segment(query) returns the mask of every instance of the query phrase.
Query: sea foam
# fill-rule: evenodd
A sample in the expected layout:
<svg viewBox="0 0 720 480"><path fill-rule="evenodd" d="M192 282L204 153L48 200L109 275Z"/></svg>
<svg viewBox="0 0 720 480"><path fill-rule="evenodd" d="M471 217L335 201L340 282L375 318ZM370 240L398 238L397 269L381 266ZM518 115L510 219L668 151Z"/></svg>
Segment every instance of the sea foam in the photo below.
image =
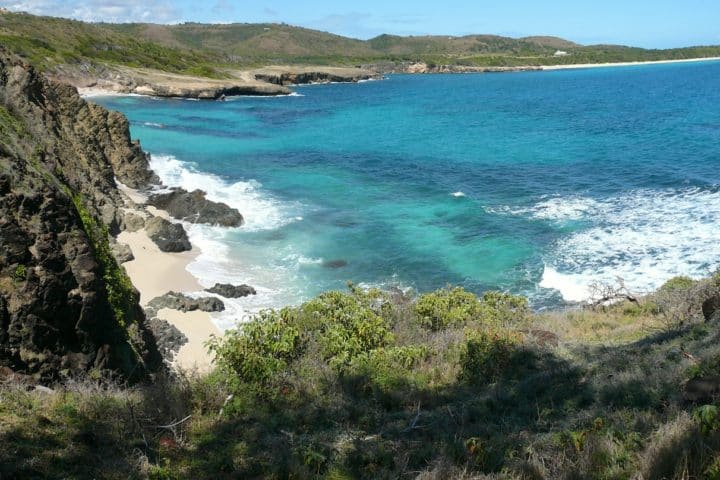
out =
<svg viewBox="0 0 720 480"><path fill-rule="evenodd" d="M208 199L224 203L239 210L245 218L244 231L257 231L278 228L297 219L297 215L292 215L292 206L284 205L269 194L262 191L262 185L254 180L230 182L214 175L198 171L192 163L181 161L172 156L160 155L152 155L150 165L166 186L181 187L189 191L199 189L205 191Z"/></svg>
<svg viewBox="0 0 720 480"><path fill-rule="evenodd" d="M567 301L582 301L589 297L588 285L595 282L614 283L619 276L632 291L643 293L656 289L669 278L679 275L702 277L712 272L720 262L720 251L717 247L717 240L720 235L720 189L689 188L688 189L640 190L603 200L577 198L545 200L519 214L551 221L586 220L591 226L564 237L553 244L545 256L546 263L540 286L558 290Z"/></svg>
<svg viewBox="0 0 720 480"><path fill-rule="evenodd" d="M150 165L166 186L181 187L189 191L199 189L204 190L210 200L223 202L238 209L244 216L246 224L238 228L227 228L195 224L185 224L190 240L202 253L187 267L203 287L212 287L215 283L250 284L257 290L257 295L236 299L222 298L226 308L225 312L212 315L213 321L220 330L225 330L248 320L262 309L296 303L303 298L297 271L306 259L292 251L266 251L261 247L246 245L241 234L277 229L300 218L297 205L285 204L264 191L260 183L253 181L230 182L214 175L198 171L193 164L168 155L153 155Z"/></svg>

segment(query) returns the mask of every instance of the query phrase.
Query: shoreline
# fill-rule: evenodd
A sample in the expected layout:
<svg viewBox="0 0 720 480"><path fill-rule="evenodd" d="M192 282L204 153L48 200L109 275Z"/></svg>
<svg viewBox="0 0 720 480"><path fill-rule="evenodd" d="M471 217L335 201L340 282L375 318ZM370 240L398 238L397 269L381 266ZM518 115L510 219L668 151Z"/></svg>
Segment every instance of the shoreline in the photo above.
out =
<svg viewBox="0 0 720 480"><path fill-rule="evenodd" d="M134 232L124 231L117 236L117 242L129 245L135 259L122 264L134 286L140 293L140 304L144 309L150 301L171 291L189 294L204 293L204 289L199 280L186 268L202 253L194 243L191 251L178 253L162 252L142 228ZM203 345L213 336L223 335L213 320L210 313L200 311L184 312L164 308L158 312L157 318L166 321L185 335L188 340L175 354L171 365L186 371L209 372L212 368L213 358ZM141 205L145 202L142 194L118 183L119 189L134 203ZM147 208L145 212L138 208L127 207L125 211L141 215L168 217L165 211Z"/></svg>
<svg viewBox="0 0 720 480"><path fill-rule="evenodd" d="M644 61L625 62L605 63L574 64L539 66L539 69L543 71L566 70L592 68L619 67L667 64L700 62L713 61L720 61L720 57L702 57L704 58L681 59L666 60Z"/></svg>
<svg viewBox="0 0 720 480"><path fill-rule="evenodd" d="M720 57L704 57L700 58L600 63L541 65L533 65L509 67L463 67L448 65L447 70L439 71L430 71L422 69L394 72L386 72L378 73L376 78L368 78L334 81L311 81L300 83L291 83L296 77L287 77L278 74L275 70L282 71L281 67L266 67L265 74L268 80L257 82L248 88L252 89L235 95L229 93L227 97L282 97L293 96L297 93L287 87L344 83L360 83L376 80L383 80L386 74L398 73L414 75L421 74L449 74L530 72L623 67L720 61ZM176 75L175 80L180 82L180 86L175 85L176 89L170 94L150 88L138 88L131 92L125 91L112 84L100 84L95 82L90 86L76 86L78 92L83 98L104 97L129 97L127 96L203 100L217 101L225 98L218 95L197 95L197 89L186 90L181 87L183 79ZM258 87L258 83L264 87L257 91L252 90ZM270 80L271 73L275 76Z"/></svg>

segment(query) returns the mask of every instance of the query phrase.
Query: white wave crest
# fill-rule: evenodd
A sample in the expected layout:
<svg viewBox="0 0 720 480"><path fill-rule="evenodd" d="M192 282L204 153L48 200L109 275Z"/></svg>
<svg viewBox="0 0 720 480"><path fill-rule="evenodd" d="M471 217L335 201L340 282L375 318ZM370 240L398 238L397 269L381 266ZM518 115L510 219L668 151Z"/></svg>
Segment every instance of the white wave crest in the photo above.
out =
<svg viewBox="0 0 720 480"><path fill-rule="evenodd" d="M252 180L230 183L217 176L199 171L190 163L179 160L172 156L160 155L152 155L150 166L158 175L164 184L172 187L179 186L189 191L200 189L207 193L207 198L211 200L225 203L232 207L237 208L245 218L244 231L257 231L277 228L296 220L297 216L292 214L293 206L283 204L261 189L261 183Z"/></svg>
<svg viewBox="0 0 720 480"><path fill-rule="evenodd" d="M588 285L594 282L614 283L617 277L622 278L630 289L639 293L648 292L657 288L669 278L679 275L701 277L709 274L720 262L718 243L720 236L720 190L692 188L680 190L671 189L662 191L642 190L604 200L587 200L569 199L567 205L563 205L561 199L553 199L552 209L543 201L528 212L532 217L554 219L587 219L593 226L565 237L554 244L546 258L546 266L540 286L559 290L567 301L582 301L589 297Z"/></svg>

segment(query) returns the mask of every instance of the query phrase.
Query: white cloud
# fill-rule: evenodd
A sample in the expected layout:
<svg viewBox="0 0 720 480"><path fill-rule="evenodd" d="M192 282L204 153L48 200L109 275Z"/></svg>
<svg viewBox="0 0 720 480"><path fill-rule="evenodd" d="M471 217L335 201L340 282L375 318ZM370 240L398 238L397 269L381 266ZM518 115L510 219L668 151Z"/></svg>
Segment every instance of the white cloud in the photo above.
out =
<svg viewBox="0 0 720 480"><path fill-rule="evenodd" d="M0 7L4 7L14 11L25 11L33 14L66 17L93 22L101 21L110 22L144 22L167 23L177 22L180 18L180 11L168 0L68 0L59 2L47 0L11 0L9 1L0 1Z"/></svg>

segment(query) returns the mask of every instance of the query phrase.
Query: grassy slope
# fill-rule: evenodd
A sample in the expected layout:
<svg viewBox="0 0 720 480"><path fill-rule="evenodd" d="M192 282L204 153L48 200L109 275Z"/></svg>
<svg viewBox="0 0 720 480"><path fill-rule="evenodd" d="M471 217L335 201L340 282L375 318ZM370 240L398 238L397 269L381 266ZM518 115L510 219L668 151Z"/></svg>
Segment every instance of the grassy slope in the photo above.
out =
<svg viewBox="0 0 720 480"><path fill-rule="evenodd" d="M431 36L404 37L385 35L363 41L308 29L281 24L240 24L218 25L188 24L174 25L134 24L89 24L70 20L11 13L0 14L0 43L27 57L37 66L51 69L59 65L110 64L151 68L177 73L219 77L224 67L251 67L278 64L354 66L360 64L411 61L423 61L436 64L453 64L477 66L511 66L568 63L593 63L688 58L720 55L720 47L703 47L666 50L649 50L618 46L582 46L554 37L530 37L519 39L489 35L472 35L463 37ZM552 55L559 48L568 51L571 55L559 58Z"/></svg>
<svg viewBox="0 0 720 480"><path fill-rule="evenodd" d="M100 26L71 20L22 14L0 13L0 44L26 58L35 66L44 70L65 64L90 66L92 65L115 64L133 67L145 67L177 73L214 75L213 67L221 63L219 57L210 53L175 48L121 34Z"/></svg>
<svg viewBox="0 0 720 480"><path fill-rule="evenodd" d="M628 302L602 308L536 316L519 307L509 309L486 300L464 300L449 309L442 295L425 297L425 306L398 297L381 308L378 296L359 293L325 296L298 308L265 318L267 325L283 324L283 329L252 329L221 344L222 368L210 376L167 380L133 390L70 382L53 394L30 393L9 384L0 389L0 475L51 478L359 478L568 478L599 479L632 478L659 479L720 478L720 415L715 407L688 403L682 399L681 384L694 376L720 373L720 325L701 322L700 301L720 286L717 280L701 282L675 281L638 305ZM541 345L525 332L539 327L561 334L560 346ZM483 333L488 331L495 340L471 351ZM428 328L427 311L447 320ZM374 336L372 332L388 327L390 335ZM362 344L374 346L364 354L356 348ZM349 335L336 322L356 328Z"/></svg>

